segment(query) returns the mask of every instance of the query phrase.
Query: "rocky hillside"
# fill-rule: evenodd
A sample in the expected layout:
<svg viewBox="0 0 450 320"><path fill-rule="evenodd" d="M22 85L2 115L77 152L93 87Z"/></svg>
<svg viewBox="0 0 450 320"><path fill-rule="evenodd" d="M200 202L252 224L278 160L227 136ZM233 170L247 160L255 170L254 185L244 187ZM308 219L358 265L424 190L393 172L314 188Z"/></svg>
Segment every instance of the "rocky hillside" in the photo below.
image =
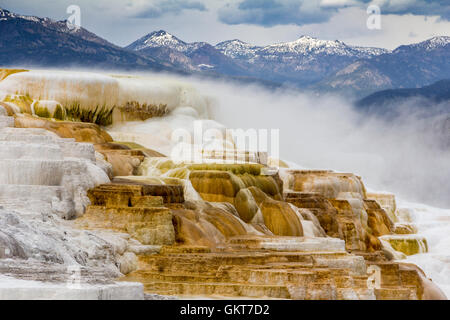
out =
<svg viewBox="0 0 450 320"><path fill-rule="evenodd" d="M219 43L215 46L202 42L186 43L163 29L149 34L130 44L127 49L139 52L145 56L152 56L157 48L163 48L170 53L169 62L173 61L172 56L178 56L178 62L183 61L177 65L186 70L204 70L229 75L254 77L282 83L292 83L296 85L308 84L320 80L336 71L361 58L368 58L389 52L387 50L375 48L366 48L349 46L340 41L326 41L304 36L293 42L281 43L262 47L253 45L237 40L232 40Z"/></svg>
<svg viewBox="0 0 450 320"><path fill-rule="evenodd" d="M449 56L449 37L436 37L417 44L402 46L393 51L377 48L368 48L348 45L338 40L321 40L304 35L295 41L262 46L258 46L235 39L213 45L203 42L188 43L163 30L153 32L135 41L125 48L121 48L83 28L71 30L67 27L66 22L31 16L23 16L0 8L0 25L2 32L0 43L0 60L3 66L26 67L55 67L68 68L72 67L126 70L137 70L168 71L179 73L192 73L214 78L222 78L259 83L273 87L288 85L318 92L336 92L360 98L379 90L397 88L416 88L450 77Z"/></svg>
<svg viewBox="0 0 450 320"><path fill-rule="evenodd" d="M416 88L431 84L442 79L448 79L450 76L450 65L448 62L450 59L450 37L435 37L426 41L416 44L401 46L390 53L386 53L370 59L361 59L347 66L330 77L324 80L315 86L316 89L330 91L338 91L357 92L358 96L362 97L366 94L385 89L398 88Z"/></svg>
<svg viewBox="0 0 450 320"><path fill-rule="evenodd" d="M207 71L211 73L258 78L280 83L309 88L322 92L338 92L360 97L381 89L417 87L427 85L450 76L450 71L448 63L450 37L436 37L420 43L402 46L393 51L377 48L350 46L338 40L332 41L303 36L295 41L264 46L256 46L237 39L222 42L214 46L201 42L188 43L165 31L161 30L149 34L130 44L127 49L137 52L146 57L156 56L169 63L174 63L181 69L192 71Z"/></svg>
<svg viewBox="0 0 450 320"><path fill-rule="evenodd" d="M152 58L146 58L122 49L112 44L90 32L82 28L73 31L68 28L65 21L54 22L50 19L18 15L0 8L0 26L2 34L0 41L0 61L3 66L20 66L61 67L65 68L76 67L89 67L115 69L156 70L174 70L173 68Z"/></svg>
<svg viewBox="0 0 450 320"><path fill-rule="evenodd" d="M431 85L419 88L395 89L384 90L372 94L358 101L357 105L362 108L377 106L392 106L395 104L400 104L411 99L419 100L424 104L428 105L450 101L450 80L441 80Z"/></svg>

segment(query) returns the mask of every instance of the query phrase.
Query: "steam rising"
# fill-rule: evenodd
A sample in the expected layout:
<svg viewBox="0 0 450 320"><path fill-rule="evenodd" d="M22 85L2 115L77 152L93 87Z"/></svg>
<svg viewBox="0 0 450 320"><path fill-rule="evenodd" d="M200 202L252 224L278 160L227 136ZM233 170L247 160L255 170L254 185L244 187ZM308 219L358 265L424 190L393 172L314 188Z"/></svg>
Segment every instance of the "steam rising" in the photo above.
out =
<svg viewBox="0 0 450 320"><path fill-rule="evenodd" d="M420 102L414 101L396 106L396 112L385 113L385 118L356 111L350 102L333 96L319 96L286 89L271 90L257 86L163 75L115 76L78 72L71 73L51 71L31 72L13 74L1 82L0 91L24 94L31 93L32 98L62 101L75 99L88 106L97 104L120 105L133 100L143 103L167 104L172 113L168 116L140 121L117 123L111 130L116 133L115 138L125 141L133 138L133 134L148 134L148 146L168 154L171 147L171 133L178 128L185 128L192 132L193 121L201 119L206 127L237 129L280 129L280 157L305 168L328 169L351 172L361 175L366 184L372 189L392 192L403 199L450 208L450 128L450 112L448 102L432 112L429 108L417 108Z"/></svg>
<svg viewBox="0 0 450 320"><path fill-rule="evenodd" d="M450 207L450 148L448 144L448 129L441 125L449 115L448 104L446 114L427 112L427 116L412 103L398 106L398 117L389 119L361 114L348 102L334 96L320 97L286 90L270 91L254 86L245 87L232 85L201 82L200 90L216 98L211 117L229 128L280 128L280 150L281 158L294 162L304 167L353 172L361 176L370 188L393 192L403 198L443 207Z"/></svg>

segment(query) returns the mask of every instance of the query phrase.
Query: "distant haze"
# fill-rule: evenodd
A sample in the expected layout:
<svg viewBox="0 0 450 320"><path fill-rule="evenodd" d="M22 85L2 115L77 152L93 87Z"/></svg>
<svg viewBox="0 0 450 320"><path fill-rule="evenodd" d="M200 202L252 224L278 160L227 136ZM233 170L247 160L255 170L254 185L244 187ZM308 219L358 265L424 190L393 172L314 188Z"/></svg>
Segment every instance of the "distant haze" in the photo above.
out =
<svg viewBox="0 0 450 320"><path fill-rule="evenodd" d="M280 151L282 159L288 160L309 168L332 169L340 171L351 172L361 175L368 187L380 191L388 191L410 201L416 201L442 207L450 207L450 146L442 139L448 139L448 132L440 132L441 128L437 127L450 117L450 105L440 105L445 111L425 118L423 112L413 107L413 101L400 106L401 116L392 121L361 115L347 102L332 96L318 97L287 91L270 91L254 86L247 87L203 82L199 85L202 92L212 96L216 101L212 113L213 118L231 128L280 128Z"/></svg>

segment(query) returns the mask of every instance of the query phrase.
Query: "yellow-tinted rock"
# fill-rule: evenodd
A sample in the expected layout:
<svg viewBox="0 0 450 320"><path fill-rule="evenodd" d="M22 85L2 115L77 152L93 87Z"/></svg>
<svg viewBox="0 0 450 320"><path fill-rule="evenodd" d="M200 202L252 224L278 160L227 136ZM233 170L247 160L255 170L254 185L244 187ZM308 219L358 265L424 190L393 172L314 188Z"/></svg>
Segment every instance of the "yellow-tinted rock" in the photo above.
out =
<svg viewBox="0 0 450 320"><path fill-rule="evenodd" d="M352 206L348 200L333 200L329 199L330 203L338 210L338 220L341 225L344 239L346 243L346 249L352 251L359 250L372 252L381 249L381 245L377 237L370 235L364 227L358 212L354 211Z"/></svg>
<svg viewBox="0 0 450 320"><path fill-rule="evenodd" d="M213 207L209 208L202 209L205 215L205 219L214 226L227 238L235 236L248 234L246 230L243 226L242 222L238 220L238 218L229 212L217 207Z"/></svg>
<svg viewBox="0 0 450 320"><path fill-rule="evenodd" d="M134 207L139 208L154 207L163 206L163 198L158 196L135 196L131 198L131 206Z"/></svg>
<svg viewBox="0 0 450 320"><path fill-rule="evenodd" d="M53 101L41 100L34 103L33 106L34 115L44 118L51 118L59 120L65 120L66 118L66 112L62 105L56 101Z"/></svg>
<svg viewBox="0 0 450 320"><path fill-rule="evenodd" d="M291 190L286 191L286 200L301 208L307 208L316 215L323 228L328 234L345 240L347 251L360 251L375 252L381 250L381 244L377 236L389 234L393 229L393 223L380 205L374 200L367 199L366 191L364 185L359 177L353 174L345 173L339 173L323 170L290 170L286 186ZM335 210L331 209L327 203L331 203Z"/></svg>
<svg viewBox="0 0 450 320"><path fill-rule="evenodd" d="M88 191L88 195L91 201L91 204L98 206L115 207L131 207L133 202L136 201L144 196L162 197L164 204L175 203L184 203L183 189L181 186L175 185L150 185L131 181L121 182L114 179L115 183L102 185Z"/></svg>
<svg viewBox="0 0 450 320"><path fill-rule="evenodd" d="M16 73L25 72L29 70L21 69L0 69L0 81L4 80L6 78L10 75Z"/></svg>
<svg viewBox="0 0 450 320"><path fill-rule="evenodd" d="M375 200L365 200L364 203L366 211L368 215L368 227L370 228L371 234L377 237L384 235L390 234L393 229L393 224L392 222L386 213Z"/></svg>
<svg viewBox="0 0 450 320"><path fill-rule="evenodd" d="M10 105L10 104L2 102L0 102L0 106L4 108L6 111L8 116L14 116L15 112L16 114L15 108Z"/></svg>
<svg viewBox="0 0 450 320"><path fill-rule="evenodd" d="M195 219L210 239L209 241L218 244L221 242L223 243L227 238L247 234L249 230L253 230L250 226L246 226L245 222L240 219L237 212L233 206L227 203L215 203L193 202L188 202L185 206L196 213ZM193 215L188 217L192 219Z"/></svg>
<svg viewBox="0 0 450 320"><path fill-rule="evenodd" d="M235 198L235 207L239 214L241 219L247 223L250 223L258 212L259 208L258 204L265 200L258 202L256 201L252 192L249 187L245 189L240 189ZM256 187L255 189L259 191ZM264 195L266 199L267 196Z"/></svg>
<svg viewBox="0 0 450 320"><path fill-rule="evenodd" d="M15 127L20 128L42 128L53 132L62 138L73 138L78 142L87 142L97 144L112 142L112 137L98 126L94 124L77 122L59 121L53 121L41 118L34 117L27 115L22 116L16 116L15 121Z"/></svg>
<svg viewBox="0 0 450 320"><path fill-rule="evenodd" d="M31 115L33 113L32 111L33 99L27 95L7 95L3 100L3 102L10 103L16 106L22 113L26 113Z"/></svg>
<svg viewBox="0 0 450 320"><path fill-rule="evenodd" d="M175 233L172 222L172 212L167 208L162 207L140 208L110 208L98 206L89 206L84 216L76 221L78 224L89 229L109 229L128 233L143 244L150 245L169 245L175 243Z"/></svg>
<svg viewBox="0 0 450 320"><path fill-rule="evenodd" d="M292 208L290 207L288 203L267 199L261 203L261 209L264 219L264 223L271 232L276 235L285 236L303 236L303 230L302 225L299 218Z"/></svg>
<svg viewBox="0 0 450 320"><path fill-rule="evenodd" d="M234 174L232 171L218 170L197 170L201 167L190 166L191 170L189 177L193 187L205 201L216 202L228 202L234 205L234 199L240 190L250 187L256 187L268 195L278 200L281 200L280 189L279 184L275 178L271 176L256 175L252 168L247 172ZM233 168L234 172L242 172L238 170L245 170L238 166ZM218 168L218 165L215 165L211 168ZM224 168L229 168L227 164Z"/></svg>
<svg viewBox="0 0 450 320"><path fill-rule="evenodd" d="M145 157L144 153L139 150L132 150L127 146L116 143L104 143L102 144L97 144L94 146L96 151L100 153L104 156L105 160L109 162L112 166L113 172L112 171L113 176L131 176L137 173L139 167Z"/></svg>
<svg viewBox="0 0 450 320"><path fill-rule="evenodd" d="M417 228L416 226L412 224L402 223L396 223L394 226L393 233L396 234L413 234L417 233Z"/></svg>
<svg viewBox="0 0 450 320"><path fill-rule="evenodd" d="M169 109L166 104L148 104L146 103L142 104L136 101L131 101L122 106L115 109L114 116L114 123L119 121L123 122L134 121L143 121L155 117L161 117L169 113Z"/></svg>
<svg viewBox="0 0 450 320"><path fill-rule="evenodd" d="M299 208L304 208L310 210L318 219L322 228L323 228L327 235L331 237L343 238L343 232L338 217L338 211L333 206L326 198L321 195L317 193L307 193L293 192L289 192L285 194L285 201L291 203Z"/></svg>
<svg viewBox="0 0 450 320"><path fill-rule="evenodd" d="M377 299L382 300L416 300L446 300L445 294L435 285L428 279L420 268L412 264L404 263L397 263L385 262L383 263L376 263L376 264L380 271L381 280L380 280L381 288L375 290ZM408 288L412 289L414 290L408 290Z"/></svg>
<svg viewBox="0 0 450 320"><path fill-rule="evenodd" d="M259 164L248 163L238 164L233 164L211 163L202 163L200 164L193 164L189 165L189 169L193 171L225 171L230 172L237 175L249 174L250 175L258 176L261 174L261 170L263 166Z"/></svg>
<svg viewBox="0 0 450 320"><path fill-rule="evenodd" d="M424 253L428 252L428 246L426 238L416 235L386 235L381 237L384 241L388 241L395 250L403 253L407 255L412 255L420 253Z"/></svg>
<svg viewBox="0 0 450 320"><path fill-rule="evenodd" d="M88 196L91 202L84 216L76 221L77 223L85 228L97 229L99 228L110 229L122 232L126 232L142 243L148 245L169 245L175 243L175 232L172 220L173 216L171 210L163 206L163 196L151 195L153 188L137 184L115 184L104 184L88 191Z"/></svg>
<svg viewBox="0 0 450 320"><path fill-rule="evenodd" d="M377 201L381 207L385 210L392 222L396 222L399 220L396 216L396 209L397 211L395 197L393 194L383 193L367 193L367 198L373 200Z"/></svg>
<svg viewBox="0 0 450 320"><path fill-rule="evenodd" d="M306 170L292 170L290 172L293 178L289 187L293 191L309 193L318 193L329 199L338 199L346 196L346 194L350 194L355 197L366 198L366 193L365 188L360 179L360 178L353 174L349 173L338 173L330 171Z"/></svg>
<svg viewBox="0 0 450 320"><path fill-rule="evenodd" d="M234 205L234 199L239 190L245 188L245 186L239 178L230 172L224 171L191 171L189 178L193 186L205 201L214 202L228 202Z"/></svg>
<svg viewBox="0 0 450 320"><path fill-rule="evenodd" d="M194 211L182 209L172 210L174 216L173 221L177 243L183 245L198 245L210 247L214 247L217 242L211 239L211 235L204 231L200 222L200 217L198 217Z"/></svg>
<svg viewBox="0 0 450 320"><path fill-rule="evenodd" d="M418 296L419 300L446 300L448 299L441 289L430 280L426 276L422 269L417 266L413 264L405 263L401 263L400 266L402 283L406 286L407 285L416 284Z"/></svg>
<svg viewBox="0 0 450 320"><path fill-rule="evenodd" d="M142 152L146 157L166 157L166 156L154 150L149 149L144 147L143 146L133 142L117 142L117 144L125 146L133 150L138 150Z"/></svg>

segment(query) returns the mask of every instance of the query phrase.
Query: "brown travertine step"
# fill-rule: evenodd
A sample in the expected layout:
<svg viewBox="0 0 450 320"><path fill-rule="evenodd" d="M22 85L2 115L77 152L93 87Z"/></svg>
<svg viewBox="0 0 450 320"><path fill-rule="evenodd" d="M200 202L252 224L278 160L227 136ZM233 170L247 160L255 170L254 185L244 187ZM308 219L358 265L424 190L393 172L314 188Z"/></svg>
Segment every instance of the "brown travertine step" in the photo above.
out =
<svg viewBox="0 0 450 320"><path fill-rule="evenodd" d="M151 271L140 271L133 273L134 274L126 279L129 281L139 281L143 282L154 281L193 282L200 282L204 283L213 282L227 282L238 283L261 284L261 283L281 285L288 283L312 283L329 282L331 277L338 277L336 281L336 285L343 288L348 287L352 287L354 283L347 270L328 270L324 269L298 270L264 269L232 269L228 270L220 270L214 274L200 273L186 273L184 270L180 273L175 273Z"/></svg>
<svg viewBox="0 0 450 320"><path fill-rule="evenodd" d="M106 153L122 155L136 157L143 159L141 160L142 162L145 157L145 155L143 151L142 150L130 149L109 149L105 150L100 150L101 153Z"/></svg>
<svg viewBox="0 0 450 320"><path fill-rule="evenodd" d="M144 283L145 290L149 292L156 292L160 294L176 295L181 296L212 296L235 297L265 298L274 299L291 299L314 300L343 299L366 299L375 298L373 291L363 288L337 288L333 283L312 283L306 284L301 287L289 284L283 285L240 284L218 282L216 283L199 283L195 284L191 283L155 282Z"/></svg>
<svg viewBox="0 0 450 320"><path fill-rule="evenodd" d="M108 229L128 233L133 237L145 245L171 245L175 243L175 232L172 221L172 213L167 207L121 207L109 208L102 206L96 206L90 205L83 217L77 220L77 224L87 229Z"/></svg>
<svg viewBox="0 0 450 320"><path fill-rule="evenodd" d="M183 187L179 185L154 185L117 177L112 183L101 185L89 192L92 204L80 221L87 223L87 228L111 229L129 233L132 237L146 245L160 245L155 254L138 254L138 269L121 278L125 281L143 282L146 292L167 295L199 297L236 297L288 299L387 299L396 295L408 300L421 297L419 276L412 270L403 268L397 263L380 263L379 252L367 253L357 245L349 248L362 255L348 254L343 239L359 238L353 234L356 229L353 210L348 200L328 199L317 193L293 192L285 194L286 201L303 206L315 214L324 225L331 219L335 224L329 223L327 232L337 236L323 237L295 237L243 235L228 235L218 244L205 246L204 242L175 241L174 217L179 209L187 210L189 206L184 203ZM367 265L376 261L381 271L381 288L377 292L370 288L373 283L367 273ZM365 206L376 219L383 218L380 205L367 199ZM331 174L338 179L348 181L348 190L353 191L351 183L356 183L356 192L359 184L357 176L344 174ZM298 189L301 190L302 177L297 177ZM318 172L319 176L329 172ZM192 213L201 214L193 209Z"/></svg>
<svg viewBox="0 0 450 320"><path fill-rule="evenodd" d="M114 182L110 184L104 184L88 191L88 195L93 205L110 207L125 206L133 206L133 197L144 197L154 196L163 198L163 203L184 203L184 191L182 186L178 185L153 185L134 183L130 182L126 184L121 183L114 179Z"/></svg>
<svg viewBox="0 0 450 320"><path fill-rule="evenodd" d="M148 184L141 182L117 178L113 180L112 185L121 185L132 186L140 188L141 196L159 196L163 198L165 204L170 203L184 203L184 191L183 186L179 185L171 184L173 185L165 184L164 185L158 184Z"/></svg>
<svg viewBox="0 0 450 320"><path fill-rule="evenodd" d="M418 298L414 296L414 295L413 291L411 289L405 288L384 288L380 289L374 289L377 300L414 300Z"/></svg>
<svg viewBox="0 0 450 320"><path fill-rule="evenodd" d="M161 249L161 254L194 254L211 253L211 248L204 246L166 246Z"/></svg>
<svg viewBox="0 0 450 320"><path fill-rule="evenodd" d="M228 240L228 242L233 249L238 250L243 250L247 249L256 250L254 249L273 251L316 252L314 251L331 252L345 252L345 244L342 240L334 238L319 238L276 236L235 236Z"/></svg>
<svg viewBox="0 0 450 320"><path fill-rule="evenodd" d="M142 261L150 264L169 262L172 264L180 263L191 263L194 258L196 262L196 265L206 263L211 266L217 265L247 265L251 264L260 265L268 263L278 263L305 262L309 263L312 261L317 263L318 260L312 260L315 255L318 258L325 258L331 261L341 257L345 257L345 253L341 255L327 253L277 252L237 252L235 253L227 253L195 254L185 254L163 255L144 257Z"/></svg>
<svg viewBox="0 0 450 320"><path fill-rule="evenodd" d="M308 299L389 299L396 294L405 299L416 299L418 289L414 284L414 273L409 270L403 273L397 263L381 263L382 285L376 296L373 290L368 288L368 279L363 258L350 255L344 252L282 252L258 250L208 252L203 252L202 247L196 248L185 247L179 250L175 249L166 250L166 254L140 257L140 271L130 274L125 280L142 282L148 292L181 296L265 297L271 298ZM354 264L362 263L364 268L355 268ZM242 242L243 238L235 238L233 242ZM279 241L286 241L281 237ZM406 281L401 281L402 276Z"/></svg>
<svg viewBox="0 0 450 320"><path fill-rule="evenodd" d="M218 277L215 275L202 274L190 273L162 273L154 271L149 271L139 270L141 271L134 272L132 276L127 277L127 281L152 282L186 282L196 283L194 282L206 283L217 282Z"/></svg>
<svg viewBox="0 0 450 320"><path fill-rule="evenodd" d="M249 297L261 298L262 297L289 299L290 295L286 286L264 285L235 284L231 283L187 283L179 282L181 283L173 282L152 282L148 283L144 283L144 289L149 292L163 294L176 293L178 295L201 296L208 296Z"/></svg>

